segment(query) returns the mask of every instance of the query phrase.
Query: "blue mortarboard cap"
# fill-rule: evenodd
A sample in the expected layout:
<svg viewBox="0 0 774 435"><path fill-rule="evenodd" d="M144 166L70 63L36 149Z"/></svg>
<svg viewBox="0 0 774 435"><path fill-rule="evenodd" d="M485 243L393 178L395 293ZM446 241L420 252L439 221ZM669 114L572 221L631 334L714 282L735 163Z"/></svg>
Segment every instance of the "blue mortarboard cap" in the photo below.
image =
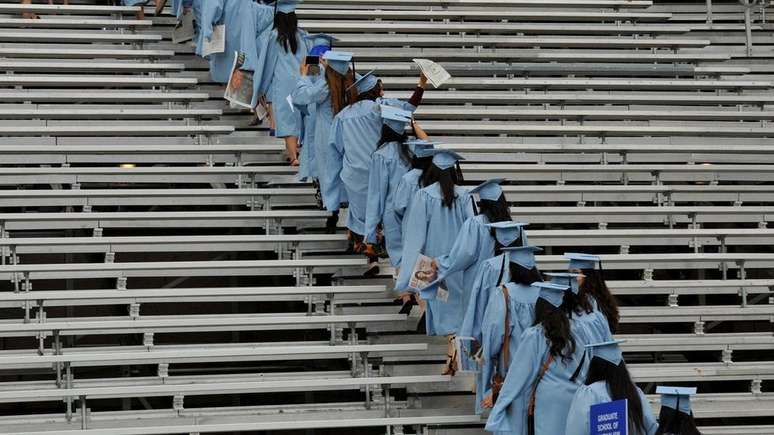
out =
<svg viewBox="0 0 774 435"><path fill-rule="evenodd" d="M558 309L562 305L565 293L569 288L565 285L559 285L548 282L536 282L531 285L540 289L539 297L545 300Z"/></svg>
<svg viewBox="0 0 774 435"><path fill-rule="evenodd" d="M619 345L627 340L618 339L610 341L589 344L585 346L590 355L591 358L598 357L603 359L617 366L623 361L623 355Z"/></svg>
<svg viewBox="0 0 774 435"><path fill-rule="evenodd" d="M504 246L508 246L520 237L523 231L523 227L528 225L528 223L515 222L511 221L503 221L499 222L486 224L487 227L495 229L495 237L500 244Z"/></svg>
<svg viewBox="0 0 774 435"><path fill-rule="evenodd" d="M369 91L375 87L378 83L378 77L374 74L376 70L372 70L365 74L357 76L355 82L346 90L348 91L354 86L357 90L358 94L362 94Z"/></svg>
<svg viewBox="0 0 774 435"><path fill-rule="evenodd" d="M418 158L428 158L433 156L434 149L432 144L431 146L425 145L415 145L413 151L414 155Z"/></svg>
<svg viewBox="0 0 774 435"><path fill-rule="evenodd" d="M460 160L465 160L462 156L455 152L450 150L442 149L434 149L430 151L433 158L433 164L440 169L445 170L450 168L454 166L456 162Z"/></svg>
<svg viewBox="0 0 774 435"><path fill-rule="evenodd" d="M349 69L349 64L354 54L350 52L334 51L327 51L323 56L327 63L333 70L342 75L346 74Z"/></svg>
<svg viewBox="0 0 774 435"><path fill-rule="evenodd" d="M496 201L503 193L502 189L500 185L506 179L502 178L494 178L486 181L470 190L470 194L478 193L482 200Z"/></svg>
<svg viewBox="0 0 774 435"><path fill-rule="evenodd" d="M277 0L275 5L278 12L287 13L295 12L295 10L302 0Z"/></svg>
<svg viewBox="0 0 774 435"><path fill-rule="evenodd" d="M698 390L694 387L657 386L656 393L661 395L661 405L670 408L674 409L686 414L690 415L691 413L690 396L695 395Z"/></svg>
<svg viewBox="0 0 774 435"><path fill-rule="evenodd" d="M565 253L564 257L570 260L568 267L568 269L596 269L597 264L601 262L601 258L597 256L588 254L578 253Z"/></svg>
<svg viewBox="0 0 774 435"><path fill-rule="evenodd" d="M423 149L433 149L437 142L428 141L420 139L408 139L405 143L416 156L418 150Z"/></svg>
<svg viewBox="0 0 774 435"><path fill-rule="evenodd" d="M575 294L579 294L579 284L577 278L581 275L576 273L546 273L546 276L549 276L551 282L563 285L567 285L571 287L572 292Z"/></svg>
<svg viewBox="0 0 774 435"><path fill-rule="evenodd" d="M509 261L517 264L527 269L531 269L536 266L535 257L535 252L542 252L541 248L534 246L520 246L516 247L506 247L501 250L507 253Z"/></svg>
<svg viewBox="0 0 774 435"><path fill-rule="evenodd" d="M403 133L407 123L411 121L412 117L412 112L388 105L381 105L381 116L385 124L397 133Z"/></svg>

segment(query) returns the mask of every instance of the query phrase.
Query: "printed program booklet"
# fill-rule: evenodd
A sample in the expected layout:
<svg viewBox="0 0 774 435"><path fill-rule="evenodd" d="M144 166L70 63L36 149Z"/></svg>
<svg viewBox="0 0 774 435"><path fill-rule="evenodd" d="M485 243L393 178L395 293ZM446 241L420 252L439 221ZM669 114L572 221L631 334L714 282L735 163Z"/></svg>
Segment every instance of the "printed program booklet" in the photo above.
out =
<svg viewBox="0 0 774 435"><path fill-rule="evenodd" d="M187 11L177 23L174 29L173 28L172 39L173 43L180 43L193 40L195 35L194 20L194 15L192 11Z"/></svg>
<svg viewBox="0 0 774 435"><path fill-rule="evenodd" d="M440 65L428 59L412 59L420 68L431 84L436 88L440 87L447 81L451 79L451 75Z"/></svg>
<svg viewBox="0 0 774 435"><path fill-rule="evenodd" d="M206 57L212 54L225 52L225 25L221 24L213 27L212 35L209 39L205 37L202 42L202 57Z"/></svg>
<svg viewBox="0 0 774 435"><path fill-rule="evenodd" d="M245 54L240 52L236 52L229 80L225 89L224 98L234 106L243 107L248 109L252 109L253 81L253 72L240 69L245 63Z"/></svg>

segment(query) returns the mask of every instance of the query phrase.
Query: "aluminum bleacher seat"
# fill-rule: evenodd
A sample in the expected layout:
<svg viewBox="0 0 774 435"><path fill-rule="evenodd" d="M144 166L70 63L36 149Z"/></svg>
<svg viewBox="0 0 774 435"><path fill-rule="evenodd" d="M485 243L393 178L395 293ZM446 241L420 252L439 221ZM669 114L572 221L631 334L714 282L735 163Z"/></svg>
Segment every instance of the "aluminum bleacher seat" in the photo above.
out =
<svg viewBox="0 0 774 435"><path fill-rule="evenodd" d="M445 338L416 334L418 314L396 315L391 267L383 260L377 277L364 279L365 259L349 254L342 216L337 234L322 234L329 214L318 209L311 184L297 182L296 170L284 164L282 141L267 135L268 125L253 126L248 113L225 106L222 86L210 80L207 62L194 56L191 45L170 42L175 19L166 13L137 22L134 8L99 6L92 0L71 0L69 6L0 4L1 77L0 144L0 374L15 376L0 383L0 433L69 435L307 430L362 432L482 435L481 418L473 415L472 377L459 374L452 380L438 376L447 351ZM515 218L531 221L530 241L545 247L540 270L563 270L566 249L602 253L609 286L621 305L623 347L635 378L648 394L661 383L700 385L693 409L707 435L756 435L772 433L771 363L773 307L772 200L774 71L771 66L771 29L755 10L751 32L754 48L748 55L742 9L737 3L715 4L715 22L709 25L704 4L626 0L307 0L298 10L303 28L337 35L337 47L358 53L357 70L376 68L391 96L407 98L417 79L416 56L440 61L454 77L440 89L429 89L416 116L433 137L463 154L466 187L499 174L510 180L504 188ZM37 12L40 20L21 19L22 12Z"/></svg>

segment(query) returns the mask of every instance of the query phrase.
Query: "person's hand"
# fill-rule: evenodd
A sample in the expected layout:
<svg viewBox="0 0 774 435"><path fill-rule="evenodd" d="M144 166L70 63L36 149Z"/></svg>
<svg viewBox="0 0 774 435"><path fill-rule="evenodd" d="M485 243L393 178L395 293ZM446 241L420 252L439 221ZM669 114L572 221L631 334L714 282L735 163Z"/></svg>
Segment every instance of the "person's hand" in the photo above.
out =
<svg viewBox="0 0 774 435"><path fill-rule="evenodd" d="M309 71L309 65L307 65L305 59L304 61L300 66L300 75L303 76L307 76Z"/></svg>
<svg viewBox="0 0 774 435"><path fill-rule="evenodd" d="M424 89L426 86L428 82L428 78L425 75L425 74L421 72L420 74L420 78L418 84L418 86Z"/></svg>
<svg viewBox="0 0 774 435"><path fill-rule="evenodd" d="M486 395L480 404L482 408L487 409L489 409L493 407L494 403L492 394Z"/></svg>

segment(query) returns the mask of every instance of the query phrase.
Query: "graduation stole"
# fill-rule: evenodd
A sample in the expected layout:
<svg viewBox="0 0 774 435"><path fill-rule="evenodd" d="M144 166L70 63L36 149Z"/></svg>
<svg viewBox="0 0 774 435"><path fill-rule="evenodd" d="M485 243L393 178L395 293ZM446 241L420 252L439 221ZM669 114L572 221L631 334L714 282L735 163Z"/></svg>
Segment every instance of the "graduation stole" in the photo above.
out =
<svg viewBox="0 0 774 435"><path fill-rule="evenodd" d="M507 372L509 362L510 338L510 321L509 298L509 292L506 286L504 284L502 287L506 311L504 323L504 335L501 352L502 360L500 366L501 370L496 370L491 380L492 387L493 401L496 401L504 383L506 377L499 372Z"/></svg>

